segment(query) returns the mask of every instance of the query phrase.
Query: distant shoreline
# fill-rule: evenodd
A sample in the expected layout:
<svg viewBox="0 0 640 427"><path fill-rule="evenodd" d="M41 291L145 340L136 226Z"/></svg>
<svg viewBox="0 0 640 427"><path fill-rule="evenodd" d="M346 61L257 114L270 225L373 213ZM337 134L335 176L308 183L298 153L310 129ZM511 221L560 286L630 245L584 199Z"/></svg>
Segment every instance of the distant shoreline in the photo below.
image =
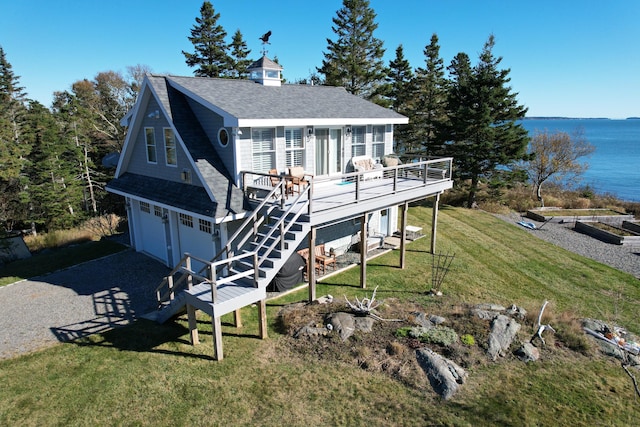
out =
<svg viewBox="0 0 640 427"><path fill-rule="evenodd" d="M629 117L622 119L614 119L603 117L596 117L584 118L574 117L552 116L530 116L532 117L527 116L521 120L640 120L640 117Z"/></svg>

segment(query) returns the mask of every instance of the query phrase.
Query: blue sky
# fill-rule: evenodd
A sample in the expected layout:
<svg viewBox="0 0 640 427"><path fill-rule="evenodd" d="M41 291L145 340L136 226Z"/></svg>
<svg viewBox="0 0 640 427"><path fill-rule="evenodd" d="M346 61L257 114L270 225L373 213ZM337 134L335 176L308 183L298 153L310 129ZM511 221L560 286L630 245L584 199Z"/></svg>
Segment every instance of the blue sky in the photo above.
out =
<svg viewBox="0 0 640 427"><path fill-rule="evenodd" d="M438 35L445 66L459 52L466 52L474 63L490 33L496 36L495 55L503 57L502 67L511 69L511 85L520 102L529 108L528 116L554 116L623 118L640 114L640 0L599 1L593 0L532 1L430 0L371 0L379 26L374 35L385 43L385 63L394 58L397 45L403 44L406 57L414 68L424 65L423 51L434 31ZM29 97L49 106L54 91L68 90L73 82L86 78L91 80L98 72L110 70L125 72L128 65L145 64L157 73L193 76L193 69L186 66L181 50L194 51L188 38L203 0L108 0L0 0L0 43ZM288 80L307 76L321 64L328 39L336 40L331 28L337 10L342 6L342 0L269 0L213 0L212 5L221 16L218 22L228 32L228 42L236 30L240 29L255 60L261 55L261 43L257 38L269 29L273 32L268 50L268 57L277 56Z"/></svg>

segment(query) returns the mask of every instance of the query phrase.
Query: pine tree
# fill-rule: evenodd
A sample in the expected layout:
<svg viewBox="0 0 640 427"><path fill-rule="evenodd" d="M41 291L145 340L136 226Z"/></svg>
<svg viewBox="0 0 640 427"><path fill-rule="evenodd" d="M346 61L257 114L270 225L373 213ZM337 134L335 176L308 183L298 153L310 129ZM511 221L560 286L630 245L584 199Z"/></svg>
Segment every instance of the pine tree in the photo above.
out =
<svg viewBox="0 0 640 427"><path fill-rule="evenodd" d="M458 178L470 181L468 203L470 207L475 205L480 179L490 179L498 173L500 168L509 167L518 161L527 159L526 149L528 142L528 133L517 121L525 116L527 109L517 103L517 93L512 93L508 76L510 69L501 70L498 68L502 58L494 56L492 52L495 42L492 34L485 44L476 66L471 69L467 55L458 54L449 68L453 81L449 92L448 105L449 122L447 152L453 156Z"/></svg>
<svg viewBox="0 0 640 427"><path fill-rule="evenodd" d="M194 71L194 75L202 77L220 77L229 72L232 68L231 63L232 61L228 54L228 47L225 41L227 34L221 25L216 24L221 15L215 12L211 2L205 1L200 10L201 17L196 17L196 23L191 30L191 36L187 38L194 45L195 53L182 52L186 59L186 64L190 67L199 67Z"/></svg>
<svg viewBox="0 0 640 427"><path fill-rule="evenodd" d="M443 129L446 118L446 98L447 82L444 72L444 64L439 52L440 48L437 35L433 34L430 40L430 44L425 47L423 52L425 56L425 67L416 69L415 86L415 101L413 105L413 109L410 113L410 124L412 136L415 140L414 143L419 144L419 154L430 156L439 156L443 154Z"/></svg>
<svg viewBox="0 0 640 427"><path fill-rule="evenodd" d="M348 92L366 99L380 102L379 87L384 84L387 71L382 58L384 53L383 42L372 35L379 25L375 22L376 14L370 6L368 0L343 0L343 7L337 11L337 16L332 19L334 25L332 29L337 36L336 42L327 38L328 52L324 53L323 67L317 68L318 72L324 75L324 79L327 85L342 86L346 88Z"/></svg>
<svg viewBox="0 0 640 427"><path fill-rule="evenodd" d="M413 106L412 104L415 92L414 81L414 76L409 62L404 56L404 51L401 43L396 50L396 56L389 64L389 73L387 79L390 86L389 95L392 109L400 114L410 117ZM396 145L395 149L398 154L408 154L414 151L411 142L410 125L397 125L394 129L394 136Z"/></svg>
<svg viewBox="0 0 640 427"><path fill-rule="evenodd" d="M247 47L246 41L243 38L242 34L239 29L234 34L234 36L230 45L231 51L231 67L227 74L233 78L247 79L249 74L248 69L252 62L248 57L251 52Z"/></svg>
<svg viewBox="0 0 640 427"><path fill-rule="evenodd" d="M24 135L26 107L25 103L26 95L23 88L19 84L19 77L15 75L2 47L0 45L0 222L5 230L9 230L26 219L26 201L24 189L28 186L26 171L28 163L26 157L30 151L30 146Z"/></svg>

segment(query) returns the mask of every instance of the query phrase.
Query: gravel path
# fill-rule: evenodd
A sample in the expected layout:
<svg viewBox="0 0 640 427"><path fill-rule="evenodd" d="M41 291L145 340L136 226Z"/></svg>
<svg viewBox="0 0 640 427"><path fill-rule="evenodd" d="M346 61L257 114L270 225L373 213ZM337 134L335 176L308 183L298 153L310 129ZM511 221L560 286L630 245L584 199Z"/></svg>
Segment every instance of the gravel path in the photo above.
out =
<svg viewBox="0 0 640 427"><path fill-rule="evenodd" d="M629 273L640 279L640 247L610 244L573 230L574 223L567 223L549 222L545 224L528 219L524 221L535 223L537 227L543 227L536 230L532 230L521 227L533 235L570 251L618 269ZM520 216L495 215L499 218L518 226L516 223L520 220Z"/></svg>
<svg viewBox="0 0 640 427"><path fill-rule="evenodd" d="M137 317L153 309L154 293L156 287L169 270L159 262L131 249L116 254L43 276L22 281L0 288L0 360L88 335L131 323Z"/></svg>

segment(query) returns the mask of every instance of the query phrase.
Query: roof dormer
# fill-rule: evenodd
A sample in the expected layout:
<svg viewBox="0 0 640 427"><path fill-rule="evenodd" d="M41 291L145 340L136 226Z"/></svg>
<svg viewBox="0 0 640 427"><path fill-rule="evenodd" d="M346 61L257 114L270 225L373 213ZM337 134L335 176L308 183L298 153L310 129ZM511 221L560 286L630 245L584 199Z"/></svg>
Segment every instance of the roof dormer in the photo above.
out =
<svg viewBox="0 0 640 427"><path fill-rule="evenodd" d="M266 57L266 55L252 64L248 68L250 75L249 79L265 86L281 86L281 71L283 68L278 64Z"/></svg>

